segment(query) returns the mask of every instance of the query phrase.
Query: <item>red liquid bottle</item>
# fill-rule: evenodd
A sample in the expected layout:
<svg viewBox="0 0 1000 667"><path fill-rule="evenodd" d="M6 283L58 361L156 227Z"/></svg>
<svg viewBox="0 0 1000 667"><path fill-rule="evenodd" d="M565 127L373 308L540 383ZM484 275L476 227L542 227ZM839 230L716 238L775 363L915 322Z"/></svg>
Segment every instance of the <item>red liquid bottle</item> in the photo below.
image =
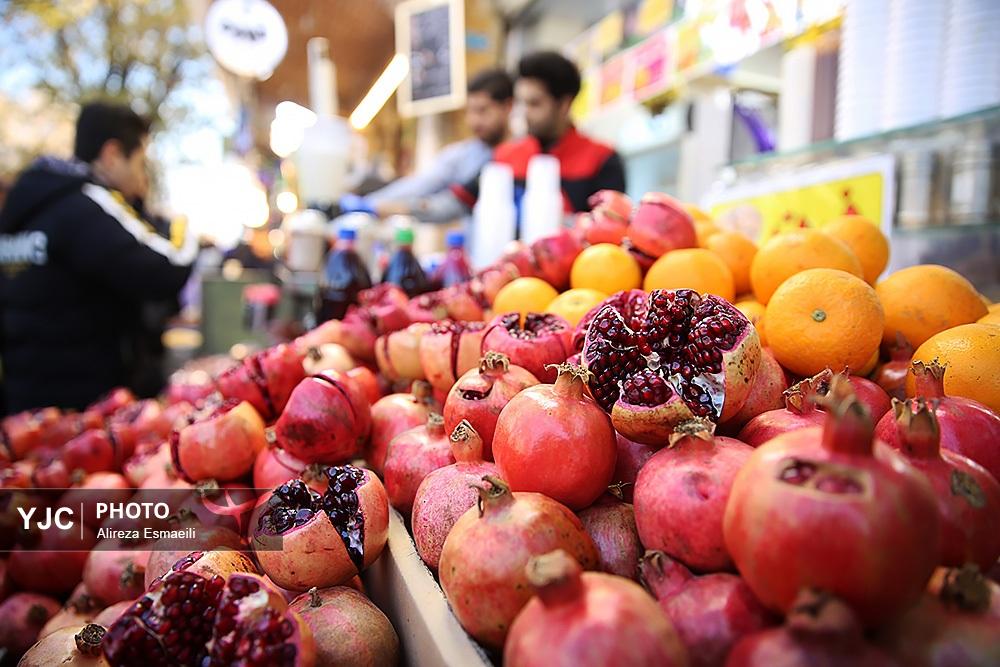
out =
<svg viewBox="0 0 1000 667"><path fill-rule="evenodd" d="M395 284L402 288L408 296L413 297L429 291L431 287L430 283L412 249L414 238L413 230L408 228L401 228L396 231L395 238L397 248L391 257L382 278L382 282Z"/></svg>
<svg viewBox="0 0 1000 667"><path fill-rule="evenodd" d="M447 233L446 239L447 251L444 261L434 270L433 279L435 287L439 289L453 286L471 280L472 272L468 262L464 248L464 234L458 230Z"/></svg>
<svg viewBox="0 0 1000 667"><path fill-rule="evenodd" d="M341 229L338 234L338 241L334 249L329 253L318 293L317 321L321 323L331 319L342 319L350 306L356 303L359 291L372 287L371 279L363 261L354 248L356 233L354 229Z"/></svg>

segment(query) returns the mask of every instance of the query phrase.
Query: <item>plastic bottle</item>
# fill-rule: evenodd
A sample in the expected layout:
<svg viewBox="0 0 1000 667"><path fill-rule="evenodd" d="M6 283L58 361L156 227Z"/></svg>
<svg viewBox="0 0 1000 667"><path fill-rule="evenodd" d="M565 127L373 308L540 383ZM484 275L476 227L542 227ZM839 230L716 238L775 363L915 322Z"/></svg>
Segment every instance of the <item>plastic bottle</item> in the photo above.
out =
<svg viewBox="0 0 1000 667"><path fill-rule="evenodd" d="M483 268L495 262L502 254L505 247L516 238L517 224L517 212L514 199L514 186L513 171L509 165L492 162L484 166L480 179L480 196L473 209L474 229L472 247L472 263L478 268Z"/></svg>
<svg viewBox="0 0 1000 667"><path fill-rule="evenodd" d="M461 231L452 231L447 234L446 239L447 251L444 259L433 273L433 282L436 289L448 287L470 280L473 275L467 259L464 247L465 237Z"/></svg>
<svg viewBox="0 0 1000 667"><path fill-rule="evenodd" d="M356 230L345 228L339 231L337 244L328 256L324 273L321 279L317 312L318 323L333 319L342 319L350 305L356 304L359 291L372 287L371 279L363 261L355 250Z"/></svg>
<svg viewBox="0 0 1000 667"><path fill-rule="evenodd" d="M399 286L411 297L430 291L430 283L412 249L414 238L414 231L409 228L399 228L395 233L396 250L391 257L382 278L382 282L392 283Z"/></svg>

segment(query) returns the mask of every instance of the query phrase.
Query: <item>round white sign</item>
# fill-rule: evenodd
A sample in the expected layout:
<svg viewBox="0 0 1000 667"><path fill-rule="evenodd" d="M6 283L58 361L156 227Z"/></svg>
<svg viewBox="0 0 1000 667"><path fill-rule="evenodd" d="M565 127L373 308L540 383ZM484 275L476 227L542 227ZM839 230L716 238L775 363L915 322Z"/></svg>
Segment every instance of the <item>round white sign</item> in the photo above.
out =
<svg viewBox="0 0 1000 667"><path fill-rule="evenodd" d="M288 42L287 29L279 12L265 0L217 0L209 7L206 18L206 41L209 51L222 67L236 75L264 80L268 78L283 58L287 50Z"/></svg>

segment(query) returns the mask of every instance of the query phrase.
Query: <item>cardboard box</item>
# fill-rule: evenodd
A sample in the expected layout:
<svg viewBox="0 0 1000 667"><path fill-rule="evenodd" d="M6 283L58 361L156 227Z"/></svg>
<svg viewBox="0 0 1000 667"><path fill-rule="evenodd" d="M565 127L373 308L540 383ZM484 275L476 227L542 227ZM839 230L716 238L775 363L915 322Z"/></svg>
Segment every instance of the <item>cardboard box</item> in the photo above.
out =
<svg viewBox="0 0 1000 667"><path fill-rule="evenodd" d="M399 513L390 508L389 534L387 546L380 558L363 575L365 588L368 595L389 618L399 636L404 656L404 664L413 667L493 667L494 663L483 649L467 635L452 612L443 592L432 573L422 561Z"/></svg>

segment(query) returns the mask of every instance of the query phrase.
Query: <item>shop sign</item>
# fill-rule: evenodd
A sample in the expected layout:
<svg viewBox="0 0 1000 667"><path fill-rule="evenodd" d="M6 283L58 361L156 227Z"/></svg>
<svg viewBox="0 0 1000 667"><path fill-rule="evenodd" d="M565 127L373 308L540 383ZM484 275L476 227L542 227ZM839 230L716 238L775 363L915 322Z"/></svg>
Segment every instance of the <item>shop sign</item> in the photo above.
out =
<svg viewBox="0 0 1000 667"><path fill-rule="evenodd" d="M632 72L633 83L632 88L634 97L638 100L645 100L665 90L669 87L672 77L671 48L669 31L664 29L648 38L628 52L628 57L633 61Z"/></svg>
<svg viewBox="0 0 1000 667"><path fill-rule="evenodd" d="M205 29L206 42L209 50L220 66L238 76L262 80L267 79L285 56L288 45L288 35L284 21L276 9L265 0L216 0L209 8L206 16Z"/></svg>
<svg viewBox="0 0 1000 667"><path fill-rule="evenodd" d="M608 106L625 97L629 91L626 88L626 57L618 56L608 61L601 69L600 106Z"/></svg>

